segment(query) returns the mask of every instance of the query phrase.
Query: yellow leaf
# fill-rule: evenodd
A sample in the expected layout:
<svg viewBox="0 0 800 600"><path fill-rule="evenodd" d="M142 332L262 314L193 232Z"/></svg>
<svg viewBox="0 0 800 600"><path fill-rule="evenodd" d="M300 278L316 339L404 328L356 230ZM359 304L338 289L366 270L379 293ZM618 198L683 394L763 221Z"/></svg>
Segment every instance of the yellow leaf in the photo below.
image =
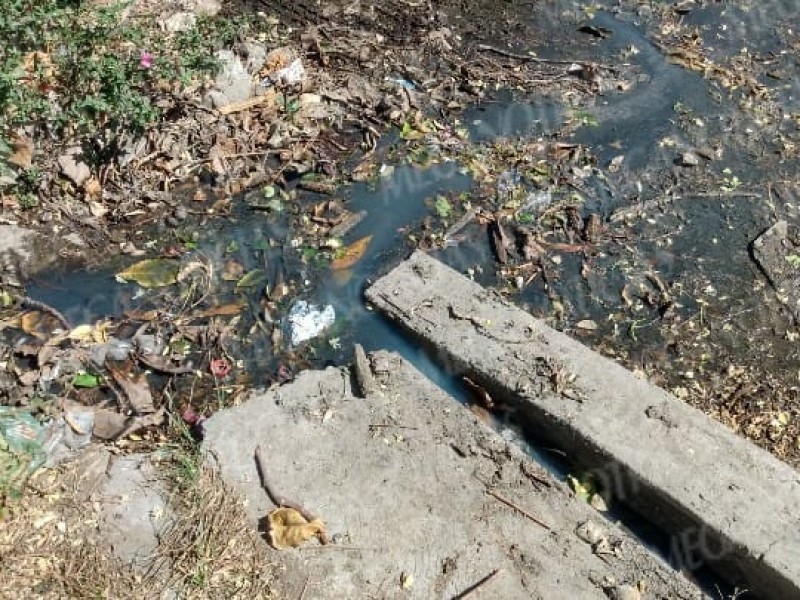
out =
<svg viewBox="0 0 800 600"><path fill-rule="evenodd" d="M368 235L345 247L341 252L337 253L337 258L332 261L331 266L331 270L342 270L351 268L354 265L363 257L372 239L372 235Z"/></svg>
<svg viewBox="0 0 800 600"><path fill-rule="evenodd" d="M84 342L94 341L94 326L86 324L83 324L76 327L70 331L68 335L69 339L77 341Z"/></svg>
<svg viewBox="0 0 800 600"><path fill-rule="evenodd" d="M269 531L271 544L277 549L284 549L288 547L295 547L324 531L325 527L323 522L317 518L309 522L296 510L291 508L279 508L268 514Z"/></svg>
<svg viewBox="0 0 800 600"><path fill-rule="evenodd" d="M48 315L39 311L30 311L21 315L19 320L20 328L26 333L43 340L46 336L42 330L46 328L47 325Z"/></svg>
<svg viewBox="0 0 800 600"><path fill-rule="evenodd" d="M144 288L162 287L176 283L179 269L179 261L171 259L147 259L134 264L123 271L117 274L117 277L126 281L134 281Z"/></svg>

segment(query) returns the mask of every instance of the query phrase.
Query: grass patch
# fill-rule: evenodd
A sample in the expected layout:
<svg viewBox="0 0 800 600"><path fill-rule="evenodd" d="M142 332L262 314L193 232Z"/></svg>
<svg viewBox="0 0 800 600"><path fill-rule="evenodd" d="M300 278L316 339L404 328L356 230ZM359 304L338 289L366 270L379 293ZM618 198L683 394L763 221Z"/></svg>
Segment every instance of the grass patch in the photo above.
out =
<svg viewBox="0 0 800 600"><path fill-rule="evenodd" d="M213 55L217 49L230 44L248 31L250 21L242 18L200 17L189 31L166 35L152 17L136 18L125 16L131 2L119 2L106 7L90 6L79 0L6 0L0 13L0 100L0 138L12 128L24 125L37 125L61 136L80 135L104 127L142 130L162 116L155 100L165 94L198 84L218 67Z"/></svg>

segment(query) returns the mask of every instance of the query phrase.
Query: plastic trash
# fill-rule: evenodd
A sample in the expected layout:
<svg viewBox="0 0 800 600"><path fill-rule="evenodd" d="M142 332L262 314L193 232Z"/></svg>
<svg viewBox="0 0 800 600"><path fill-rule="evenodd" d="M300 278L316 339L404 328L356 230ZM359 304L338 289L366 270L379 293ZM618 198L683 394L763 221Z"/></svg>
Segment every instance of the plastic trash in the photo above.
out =
<svg viewBox="0 0 800 600"><path fill-rule="evenodd" d="M262 80L261 85L264 87L270 87L274 85L285 85L290 86L302 83L305 78L306 74L302 60L296 57L289 65L272 73L267 77Z"/></svg>
<svg viewBox="0 0 800 600"><path fill-rule="evenodd" d="M36 420L30 412L24 409L12 407L0 407L0 489L5 490L10 496L20 496L27 480L46 460L46 453L42 443L45 431L41 424Z"/></svg>
<svg viewBox="0 0 800 600"><path fill-rule="evenodd" d="M317 306L308 304L306 301L300 300L290 310L288 317L292 344L296 346L303 342L318 336L335 321L335 309L330 304L321 310Z"/></svg>
<svg viewBox="0 0 800 600"><path fill-rule="evenodd" d="M413 82L404 78L398 77L386 77L386 81L393 83L405 89L412 91L416 89L416 84Z"/></svg>

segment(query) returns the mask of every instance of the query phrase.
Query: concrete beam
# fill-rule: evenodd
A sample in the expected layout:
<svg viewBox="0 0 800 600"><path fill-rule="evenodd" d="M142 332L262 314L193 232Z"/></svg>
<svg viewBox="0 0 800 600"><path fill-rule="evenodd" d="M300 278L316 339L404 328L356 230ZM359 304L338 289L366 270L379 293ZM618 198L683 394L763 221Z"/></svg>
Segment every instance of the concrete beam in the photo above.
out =
<svg viewBox="0 0 800 600"><path fill-rule="evenodd" d="M366 298L382 312L422 340L453 373L468 373L499 399L508 402L517 411L516 422L532 428L539 438L562 449L573 460L592 470L611 497L630 506L672 534L672 559L676 567L712 566L724 578L768 598L800 598L800 474L765 451L744 440L713 419L581 344L419 251L367 290Z"/></svg>

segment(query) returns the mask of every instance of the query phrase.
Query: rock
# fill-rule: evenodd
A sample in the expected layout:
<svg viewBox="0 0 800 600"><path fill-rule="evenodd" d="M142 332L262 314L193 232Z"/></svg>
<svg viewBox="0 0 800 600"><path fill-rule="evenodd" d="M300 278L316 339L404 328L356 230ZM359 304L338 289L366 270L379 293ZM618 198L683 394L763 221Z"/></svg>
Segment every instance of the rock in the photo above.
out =
<svg viewBox="0 0 800 600"><path fill-rule="evenodd" d="M250 74L255 74L259 72L265 63L267 55L267 51L264 45L252 42L246 42L242 44L241 49L243 53L246 57L245 68Z"/></svg>
<svg viewBox="0 0 800 600"><path fill-rule="evenodd" d="M791 234L787 222L782 220L777 222L754 241L752 245L752 253L754 258L764 272L776 291L778 298L791 312L796 322L800 324L800 290L797 284L800 279L800 245L797 241L797 234Z"/></svg>
<svg viewBox="0 0 800 600"><path fill-rule="evenodd" d="M99 528L104 539L110 543L116 555L125 562L136 568L142 569L148 565L148 560L158 545L158 536L167 521L168 513L162 487L158 482L156 470L150 461L142 455L132 455L113 459L108 469L108 479L102 493L103 519Z"/></svg>
<svg viewBox="0 0 800 600"><path fill-rule="evenodd" d="M687 167L694 167L699 165L700 161L697 155L692 152L685 152L680 156L679 161L679 165Z"/></svg>
<svg viewBox="0 0 800 600"><path fill-rule="evenodd" d="M571 536L576 523L592 519L593 510L561 486L538 489L520 480L520 470L537 470L527 455L501 438L399 356L380 351L372 353L373 362L389 368L380 391L358 400L353 396L349 374L339 369L301 372L293 382L254 393L242 404L219 411L204 422L203 451L209 464L219 469L221 478L246 499L246 508L254 526L275 507L261 488L253 452L259 445L266 454L266 471L275 490L323 520L331 543L328 550L314 551L316 540L307 541L308 549L281 553L282 567L274 582L275 597L295 597L310 573L326 584L314 588L315 599L384 597L390 585L399 592L388 596L408 598L457 598L494 570L502 570L476 597L524 600L531 598L579 598L583 600L607 600L607 588L641 579L653 597L700 598L700 594L679 574L611 522L607 526L627 549L610 564ZM490 477L499 497L518 503L546 524L550 532L486 492L483 476ZM599 587L590 581L592 574L612 568L616 579Z"/></svg>
<svg viewBox="0 0 800 600"><path fill-rule="evenodd" d="M91 171L88 165L81 160L82 152L81 147L72 147L64 154L58 158L58 163L62 174L74 183L76 186L81 187L91 178Z"/></svg>
<svg viewBox="0 0 800 600"><path fill-rule="evenodd" d="M193 10L194 14L201 16L215 16L221 9L221 2L218 0L195 0Z"/></svg>
<svg viewBox="0 0 800 600"><path fill-rule="evenodd" d="M178 12L165 19L161 24L165 31L169 33L174 33L186 31L195 26L197 19L197 15L189 12Z"/></svg>
<svg viewBox="0 0 800 600"><path fill-rule="evenodd" d="M641 600L641 593L637 588L630 585L619 585L608 590L608 595L611 600Z"/></svg>
<svg viewBox="0 0 800 600"><path fill-rule="evenodd" d="M576 530L576 535L583 541L589 544L594 545L606 537L606 533L603 527L591 519L580 523Z"/></svg>
<svg viewBox="0 0 800 600"><path fill-rule="evenodd" d="M360 344L354 344L354 372L360 398L365 397L372 393L375 389L376 385L369 362L363 348Z"/></svg>

